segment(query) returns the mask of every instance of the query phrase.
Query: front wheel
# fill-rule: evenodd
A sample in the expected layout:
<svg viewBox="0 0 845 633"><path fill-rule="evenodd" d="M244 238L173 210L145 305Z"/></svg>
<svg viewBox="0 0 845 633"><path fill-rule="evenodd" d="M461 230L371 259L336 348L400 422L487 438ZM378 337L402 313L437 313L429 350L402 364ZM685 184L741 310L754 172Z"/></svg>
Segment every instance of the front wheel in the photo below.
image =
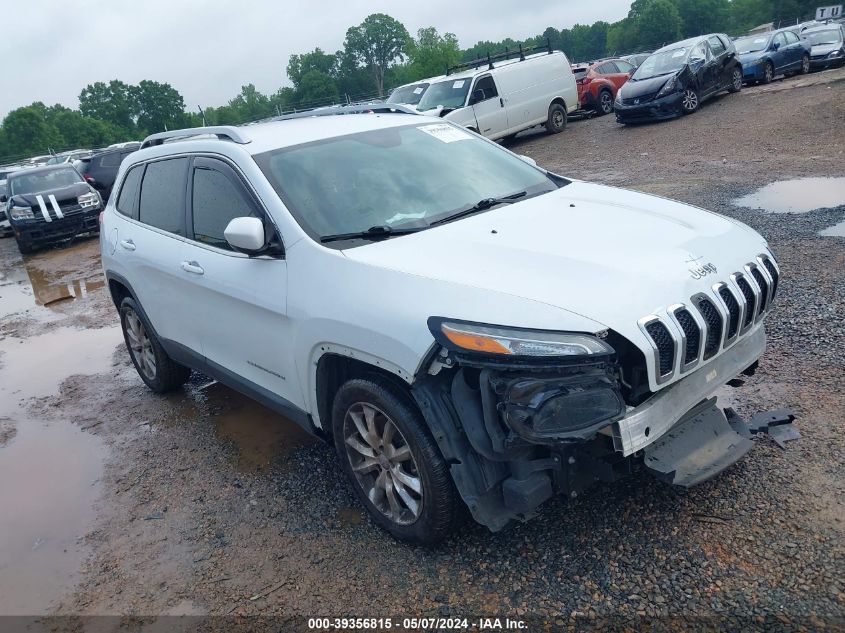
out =
<svg viewBox="0 0 845 633"><path fill-rule="evenodd" d="M335 398L332 413L332 424L335 446L344 470L352 483L356 495L377 524L400 540L416 544L431 545L443 540L454 528L461 504L454 487L449 470L416 406L397 386L368 379L353 379L342 385Z"/></svg>
<svg viewBox="0 0 845 633"><path fill-rule="evenodd" d="M774 77L774 69L773 65L771 61L767 61L765 64L762 82L760 83L767 84L771 83Z"/></svg>
<svg viewBox="0 0 845 633"><path fill-rule="evenodd" d="M685 88L682 94L681 106L683 114L691 114L697 110L699 106L699 97L696 91L691 88Z"/></svg>
<svg viewBox="0 0 845 633"><path fill-rule="evenodd" d="M120 320L125 342L134 366L145 384L156 393L164 393L174 390L186 382L190 376L190 369L172 360L164 350L134 299L127 297L120 302Z"/></svg>
<svg viewBox="0 0 845 633"><path fill-rule="evenodd" d="M802 58L800 73L803 74L808 74L810 70L810 56L805 53Z"/></svg>
<svg viewBox="0 0 845 633"><path fill-rule="evenodd" d="M735 93L740 91L742 87L743 79L743 74L741 68L735 68L732 72L731 80L731 84L728 89L730 93Z"/></svg>
<svg viewBox="0 0 845 633"><path fill-rule="evenodd" d="M565 109L560 103L553 103L549 108L546 126L547 131L552 134L556 134L561 132L565 129L567 121L567 114Z"/></svg>

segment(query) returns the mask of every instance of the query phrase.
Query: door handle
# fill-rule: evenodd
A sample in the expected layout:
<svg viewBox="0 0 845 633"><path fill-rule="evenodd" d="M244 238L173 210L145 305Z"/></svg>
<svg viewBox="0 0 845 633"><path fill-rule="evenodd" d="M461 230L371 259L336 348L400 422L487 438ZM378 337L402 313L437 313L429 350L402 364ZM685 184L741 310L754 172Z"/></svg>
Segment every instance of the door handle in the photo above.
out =
<svg viewBox="0 0 845 633"><path fill-rule="evenodd" d="M500 106L503 107L504 107L504 102L503 98L500 97Z"/></svg>
<svg viewBox="0 0 845 633"><path fill-rule="evenodd" d="M181 268L185 271L193 274L197 274L201 275L204 274L204 269L195 261L182 261L181 264Z"/></svg>
<svg viewBox="0 0 845 633"><path fill-rule="evenodd" d="M134 243L131 239L126 239L128 240L121 240L120 243L123 248L130 251L135 251L136 247Z"/></svg>

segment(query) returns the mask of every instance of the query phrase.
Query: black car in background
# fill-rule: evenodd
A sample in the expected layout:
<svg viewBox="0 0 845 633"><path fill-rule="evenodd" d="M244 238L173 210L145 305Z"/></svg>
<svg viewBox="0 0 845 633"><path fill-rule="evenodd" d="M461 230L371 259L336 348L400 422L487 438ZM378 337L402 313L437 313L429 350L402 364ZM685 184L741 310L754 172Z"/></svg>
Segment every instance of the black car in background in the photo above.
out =
<svg viewBox="0 0 845 633"><path fill-rule="evenodd" d="M737 92L742 88L743 70L733 43L726 34L711 34L681 41L664 47L651 54L637 69L628 81L619 91L614 105L617 119L621 123L628 123L671 118L696 111L703 101L722 91Z"/></svg>
<svg viewBox="0 0 845 633"><path fill-rule="evenodd" d="M810 62L811 69L816 70L845 65L845 24L831 23L810 28L804 31L800 36L811 45Z"/></svg>
<svg viewBox="0 0 845 633"><path fill-rule="evenodd" d="M86 159L82 160L78 168L85 180L99 192L105 203L110 196L120 164L125 157L139 148L139 143L101 151Z"/></svg>
<svg viewBox="0 0 845 633"><path fill-rule="evenodd" d="M99 230L99 214L103 206L100 196L90 184L86 183L75 168L67 163L23 170L8 174L6 193L1 197L7 217L21 253L30 253L38 247L75 237L80 234Z"/></svg>

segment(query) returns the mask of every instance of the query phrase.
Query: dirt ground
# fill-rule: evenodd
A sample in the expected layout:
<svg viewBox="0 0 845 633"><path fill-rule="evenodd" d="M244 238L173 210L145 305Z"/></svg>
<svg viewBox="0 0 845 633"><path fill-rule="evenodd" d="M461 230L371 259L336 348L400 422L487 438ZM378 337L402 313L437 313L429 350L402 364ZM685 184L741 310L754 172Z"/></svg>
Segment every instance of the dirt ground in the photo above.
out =
<svg viewBox="0 0 845 633"><path fill-rule="evenodd" d="M798 624L839 630L845 623L845 397L845 238L820 236L818 232L845 220L845 180L829 181L840 206L798 214L776 214L734 206L731 201L777 180L845 176L845 73L844 69L781 81L714 99L693 116L654 125L621 127L611 116L574 122L559 136L525 133L509 146L561 174L674 198L736 217L762 232L778 256L784 279L776 307L768 318L769 346L756 375L725 397L743 414L782 407L794 409L802 438L782 449L764 437L746 459L720 477L693 490L677 490L643 475L596 488L576 499L553 499L533 521L497 535L471 524L439 549L427 550L400 545L373 525L358 506L330 450L290 422L218 384L196 375L184 390L162 398L146 390L130 364L100 268L96 238L21 259L12 240L0 241L0 602L0 615L273 616L278 629L305 628L307 616L506 616L558 628L583 618L637 623L639 618L680 618L707 627L737 617L747 624Z"/></svg>

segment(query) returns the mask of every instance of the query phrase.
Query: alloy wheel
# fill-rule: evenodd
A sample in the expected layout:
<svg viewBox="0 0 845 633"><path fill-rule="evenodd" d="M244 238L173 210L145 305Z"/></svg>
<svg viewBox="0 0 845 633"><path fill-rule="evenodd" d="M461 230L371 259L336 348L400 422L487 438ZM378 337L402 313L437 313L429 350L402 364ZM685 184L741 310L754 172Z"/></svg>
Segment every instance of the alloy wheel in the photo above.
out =
<svg viewBox="0 0 845 633"><path fill-rule="evenodd" d="M809 57L805 55L802 59L802 74L806 74L809 72L810 68L810 61Z"/></svg>
<svg viewBox="0 0 845 633"><path fill-rule="evenodd" d="M742 74L739 70L735 69L733 73L733 86L735 90L740 90L742 87Z"/></svg>
<svg viewBox="0 0 845 633"><path fill-rule="evenodd" d="M686 89L683 94L682 103L683 108L688 112L691 112L697 109L698 105L698 97L694 90L690 89Z"/></svg>
<svg viewBox="0 0 845 633"><path fill-rule="evenodd" d="M136 362L138 367L144 376L150 380L155 380L156 374L156 363L155 354L153 349L152 342L147 334L144 326L137 314L134 310L127 309L125 313L125 330L131 354Z"/></svg>
<svg viewBox="0 0 845 633"><path fill-rule="evenodd" d="M774 74L772 65L768 62L765 67L765 82L768 83L772 81Z"/></svg>
<svg viewBox="0 0 845 633"><path fill-rule="evenodd" d="M420 472L410 446L392 419L381 410L369 403L358 402L349 407L344 417L343 434L346 453L357 481L373 506L390 520L397 524L406 525L414 523L420 516L424 499Z"/></svg>
<svg viewBox="0 0 845 633"><path fill-rule="evenodd" d="M604 114L608 114L613 111L613 99L609 92L602 92L600 96L600 105L601 109Z"/></svg>

